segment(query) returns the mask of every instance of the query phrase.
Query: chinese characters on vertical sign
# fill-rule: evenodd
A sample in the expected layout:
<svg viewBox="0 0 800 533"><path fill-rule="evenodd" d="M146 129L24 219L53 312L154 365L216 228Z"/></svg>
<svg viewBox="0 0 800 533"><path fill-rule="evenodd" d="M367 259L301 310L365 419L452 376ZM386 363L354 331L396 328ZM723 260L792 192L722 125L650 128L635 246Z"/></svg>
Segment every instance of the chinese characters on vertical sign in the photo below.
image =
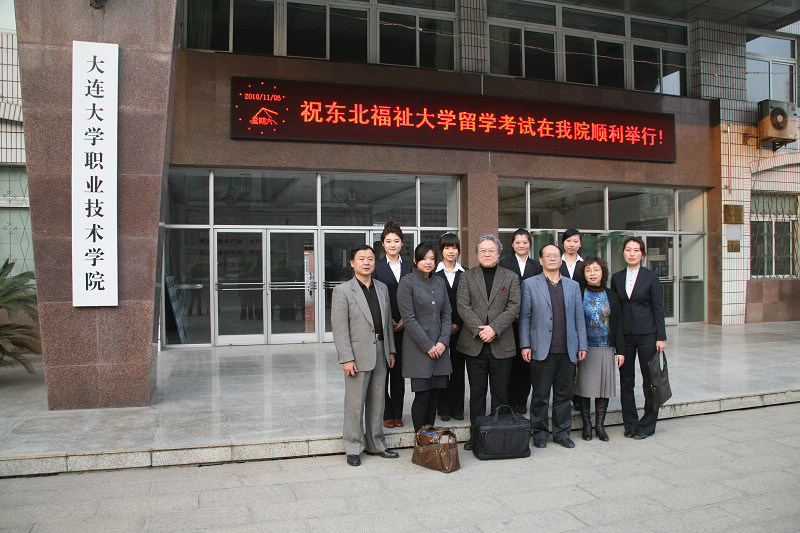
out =
<svg viewBox="0 0 800 533"><path fill-rule="evenodd" d="M77 307L90 306L118 306L117 168L118 136L118 44L73 41L72 71L72 273L73 305Z"/></svg>

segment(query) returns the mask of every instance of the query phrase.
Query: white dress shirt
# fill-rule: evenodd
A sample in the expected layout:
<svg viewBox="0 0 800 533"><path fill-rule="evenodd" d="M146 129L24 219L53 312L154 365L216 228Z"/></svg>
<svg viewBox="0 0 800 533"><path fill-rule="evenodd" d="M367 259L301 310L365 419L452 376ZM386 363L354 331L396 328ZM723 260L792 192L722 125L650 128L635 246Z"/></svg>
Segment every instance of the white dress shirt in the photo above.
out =
<svg viewBox="0 0 800 533"><path fill-rule="evenodd" d="M528 256L523 257L525 258L520 258L519 256L515 254L515 257L517 261L520 272L520 275L523 276L524 274L525 269L528 257Z"/></svg>
<svg viewBox="0 0 800 533"><path fill-rule="evenodd" d="M455 281L455 274L459 271L463 272L464 268L457 261L453 270L448 270L443 262L439 262L436 269L436 272L443 270L446 278L450 287L452 288Z"/></svg>
<svg viewBox="0 0 800 533"><path fill-rule="evenodd" d="M399 257L396 263L391 261L387 256L386 258L387 262L391 269L397 281L399 284L401 272L402 257Z"/></svg>
<svg viewBox="0 0 800 533"><path fill-rule="evenodd" d="M626 275L626 293L630 299L637 277L640 267L632 268L628 267Z"/></svg>
<svg viewBox="0 0 800 533"><path fill-rule="evenodd" d="M569 276L572 280L574 277L574 271L576 266L579 261L583 261L583 259L580 255L576 254L577 260L571 265L566 261L565 254L562 254L562 260L566 266L569 273Z"/></svg>

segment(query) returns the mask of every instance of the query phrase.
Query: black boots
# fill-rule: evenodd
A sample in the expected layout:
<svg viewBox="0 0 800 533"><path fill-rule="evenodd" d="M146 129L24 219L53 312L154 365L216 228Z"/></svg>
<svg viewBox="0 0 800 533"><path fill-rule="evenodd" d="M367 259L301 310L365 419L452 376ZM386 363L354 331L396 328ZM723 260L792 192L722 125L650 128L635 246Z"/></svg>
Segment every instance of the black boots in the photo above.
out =
<svg viewBox="0 0 800 533"><path fill-rule="evenodd" d="M609 398L595 398L595 430L598 438L602 441L608 441L609 439L604 427L604 423L609 403ZM588 405L588 398L587 403Z"/></svg>
<svg viewBox="0 0 800 533"><path fill-rule="evenodd" d="M582 397L578 396L578 404L579 410L583 424L582 435L583 440L588 441L592 440L592 430L590 412L590 398Z"/></svg>

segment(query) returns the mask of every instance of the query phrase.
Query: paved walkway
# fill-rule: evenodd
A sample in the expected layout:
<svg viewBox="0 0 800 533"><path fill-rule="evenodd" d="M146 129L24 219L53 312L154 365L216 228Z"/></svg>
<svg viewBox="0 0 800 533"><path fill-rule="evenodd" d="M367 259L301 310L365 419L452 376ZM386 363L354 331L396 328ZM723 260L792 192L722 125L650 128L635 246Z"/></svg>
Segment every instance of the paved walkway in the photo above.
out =
<svg viewBox="0 0 800 533"><path fill-rule="evenodd" d="M572 531L615 532L795 532L800 528L800 403L661 420L654 436L642 441L623 438L620 426L610 430L611 442L579 441L572 451L550 444L545 450L533 449L531 458L482 462L460 449L462 469L447 475L411 464L409 449L400 450L400 460L366 457L361 467L348 467L342 455L252 462L201 467L174 467L0 479L0 530L17 532L222 531L420 532Z"/></svg>
<svg viewBox="0 0 800 533"><path fill-rule="evenodd" d="M175 349L163 351L158 358L158 382L153 404L149 407L48 411L40 357L38 376L30 376L21 370L0 370L0 477L7 476L123 468L240 461L341 453L342 408L344 381L331 344ZM667 418L800 401L800 322L780 322L723 327L692 323L668 328L668 353L674 397L659 415ZM388 431L388 441L392 447L409 447L413 442L409 411L413 393L406 392L406 427ZM612 400L608 424L620 423L618 400ZM450 421L461 440L468 438L467 423Z"/></svg>

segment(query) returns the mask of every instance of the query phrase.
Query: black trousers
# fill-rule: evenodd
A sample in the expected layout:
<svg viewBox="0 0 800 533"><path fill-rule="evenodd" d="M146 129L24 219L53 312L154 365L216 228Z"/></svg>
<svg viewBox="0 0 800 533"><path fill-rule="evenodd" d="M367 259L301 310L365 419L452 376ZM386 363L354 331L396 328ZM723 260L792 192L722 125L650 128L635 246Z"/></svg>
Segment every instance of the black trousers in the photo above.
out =
<svg viewBox="0 0 800 533"><path fill-rule="evenodd" d="M491 406L492 412L500 406L508 403L507 393L511 367L511 358L499 359L492 354L491 345L484 343L483 350L476 356L466 356L466 366L470 388L470 418L473 425L476 417L486 415L486 397L488 388L491 394Z"/></svg>
<svg viewBox="0 0 800 533"><path fill-rule="evenodd" d="M650 434L654 433L658 415L658 410L653 410L648 367L648 363L656 353L656 333L641 335L625 335L625 361L619 369L620 381L620 398L624 427L627 432ZM642 387L645 401L643 416L639 418L637 410L634 390L635 384L635 359L637 355L642 378Z"/></svg>
<svg viewBox="0 0 800 533"><path fill-rule="evenodd" d="M509 382L509 401L511 406L526 406L528 403L528 399L531 389L531 365L522 358L521 351L518 350L512 360L511 374Z"/></svg>
<svg viewBox="0 0 800 533"><path fill-rule="evenodd" d="M531 371L532 391L530 413L532 425L532 437L536 440L546 440L550 433L548 425L548 412L551 389L553 394L552 420L553 424L552 432L554 440L558 441L569 437L572 428L571 401L573 394L575 364L570 359L568 353L550 353L543 361L531 360Z"/></svg>
<svg viewBox="0 0 800 533"><path fill-rule="evenodd" d="M438 411L440 416L464 416L465 390L465 381L466 355L454 349L455 343L451 341L450 357L453 370L451 375L449 376L448 385L445 389L438 389Z"/></svg>
<svg viewBox="0 0 800 533"><path fill-rule="evenodd" d="M386 390L385 399L384 420L401 420L403 415L403 406L405 391L405 380L402 374L402 350L403 330L394 333L396 354L395 355L395 364L393 368L388 369L386 380Z"/></svg>

